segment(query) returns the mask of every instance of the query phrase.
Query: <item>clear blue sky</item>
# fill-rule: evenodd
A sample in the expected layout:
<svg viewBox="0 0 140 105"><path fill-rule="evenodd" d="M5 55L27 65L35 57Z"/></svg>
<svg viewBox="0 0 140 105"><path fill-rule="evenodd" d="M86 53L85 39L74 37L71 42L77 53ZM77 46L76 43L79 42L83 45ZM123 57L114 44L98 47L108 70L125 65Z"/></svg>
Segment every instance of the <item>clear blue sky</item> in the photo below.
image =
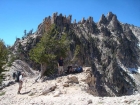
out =
<svg viewBox="0 0 140 105"><path fill-rule="evenodd" d="M45 17L52 16L52 13L57 12L58 12L58 14L62 13L62 14L67 16L71 14L72 16L72 20L76 19L78 21L82 19L84 16L86 20L89 16L92 16L95 22L98 22L102 14L106 16L109 11L111 11L115 14L117 15L119 21L125 23L132 24L136 26L140 27L140 0L0 0L0 39L3 39L6 45L13 45L15 41L16 37L20 38L24 35L24 31L26 28L27 32L32 29L35 31L37 30L37 26L42 22Z"/></svg>

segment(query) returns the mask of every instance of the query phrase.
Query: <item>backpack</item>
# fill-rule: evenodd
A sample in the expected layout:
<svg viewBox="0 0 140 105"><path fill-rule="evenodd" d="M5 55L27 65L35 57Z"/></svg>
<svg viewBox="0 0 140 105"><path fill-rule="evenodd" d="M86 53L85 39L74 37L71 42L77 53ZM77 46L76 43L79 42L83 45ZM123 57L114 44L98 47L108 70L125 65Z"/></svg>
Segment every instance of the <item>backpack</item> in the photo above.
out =
<svg viewBox="0 0 140 105"><path fill-rule="evenodd" d="M79 70L79 72L83 72L83 69L80 65Z"/></svg>
<svg viewBox="0 0 140 105"><path fill-rule="evenodd" d="M77 69L76 67L76 72L78 73L83 72L83 71L82 67L78 67Z"/></svg>
<svg viewBox="0 0 140 105"><path fill-rule="evenodd" d="M16 77L16 72L14 72L12 76L14 80Z"/></svg>
<svg viewBox="0 0 140 105"><path fill-rule="evenodd" d="M21 71L18 71L13 73L13 77L15 80L15 82L19 82L19 76L21 75Z"/></svg>

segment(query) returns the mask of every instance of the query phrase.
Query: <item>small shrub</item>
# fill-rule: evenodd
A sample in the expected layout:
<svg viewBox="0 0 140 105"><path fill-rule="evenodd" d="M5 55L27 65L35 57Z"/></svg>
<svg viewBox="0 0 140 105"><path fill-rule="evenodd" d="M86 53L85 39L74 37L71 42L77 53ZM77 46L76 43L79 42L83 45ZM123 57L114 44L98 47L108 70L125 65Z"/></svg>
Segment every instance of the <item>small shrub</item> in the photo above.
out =
<svg viewBox="0 0 140 105"><path fill-rule="evenodd" d="M34 96L35 94L36 93L33 93L29 94L29 96Z"/></svg>
<svg viewBox="0 0 140 105"><path fill-rule="evenodd" d="M0 96L5 95L6 92L2 91L4 92L0 92Z"/></svg>

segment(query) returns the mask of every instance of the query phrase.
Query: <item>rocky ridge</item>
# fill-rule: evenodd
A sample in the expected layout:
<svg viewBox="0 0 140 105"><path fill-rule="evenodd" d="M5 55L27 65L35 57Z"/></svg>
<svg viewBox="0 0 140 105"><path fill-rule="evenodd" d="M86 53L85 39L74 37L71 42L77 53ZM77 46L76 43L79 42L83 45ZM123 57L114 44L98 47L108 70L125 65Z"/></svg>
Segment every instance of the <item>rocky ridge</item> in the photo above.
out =
<svg viewBox="0 0 140 105"><path fill-rule="evenodd" d="M86 21L84 17L81 21L76 23L76 19L72 24L72 16L70 15L67 17L61 14L55 13L51 16L46 17L43 21L38 27L38 30L34 34L30 35L23 39L17 39L12 49L14 54L24 61L28 63L31 67L35 69L40 68L34 62L30 60L28 54L31 48L33 48L39 41L43 33L43 32L47 32L51 24L56 24L59 31L58 36L62 36L62 33L67 33L70 40L70 49L69 56L66 58L68 61L73 60L73 64L77 64L83 66L92 66L92 75L96 80L96 84L94 89L89 83L91 91L97 91L96 95L101 96L118 96L123 95L132 94L136 91L139 92L140 86L139 79L140 55L139 43L140 33L140 28L127 24L123 24L118 20L116 15L109 11L108 16L102 15L98 23L95 23L92 17L89 17ZM74 54L77 45L80 46L80 52L75 59ZM68 65L70 64L65 64Z"/></svg>

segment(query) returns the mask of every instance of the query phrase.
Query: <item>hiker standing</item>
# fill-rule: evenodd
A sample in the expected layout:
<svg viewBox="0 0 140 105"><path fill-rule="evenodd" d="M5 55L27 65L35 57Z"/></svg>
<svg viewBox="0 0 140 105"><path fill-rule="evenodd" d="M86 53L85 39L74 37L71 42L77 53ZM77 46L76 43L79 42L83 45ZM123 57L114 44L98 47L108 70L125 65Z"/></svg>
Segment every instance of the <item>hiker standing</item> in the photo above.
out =
<svg viewBox="0 0 140 105"><path fill-rule="evenodd" d="M19 83L18 94L22 94L20 92L22 88L23 83L23 79L24 73L22 71L21 74L19 76Z"/></svg>
<svg viewBox="0 0 140 105"><path fill-rule="evenodd" d="M63 74L64 69L63 68L63 58L61 56L60 59L58 61L58 73L59 75Z"/></svg>

